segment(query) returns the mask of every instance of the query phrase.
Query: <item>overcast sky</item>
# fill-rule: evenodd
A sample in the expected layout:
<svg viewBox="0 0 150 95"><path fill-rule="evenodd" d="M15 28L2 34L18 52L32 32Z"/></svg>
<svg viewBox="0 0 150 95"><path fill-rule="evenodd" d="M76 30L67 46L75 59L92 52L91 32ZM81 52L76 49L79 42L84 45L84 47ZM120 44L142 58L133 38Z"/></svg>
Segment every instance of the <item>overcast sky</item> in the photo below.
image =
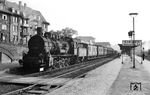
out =
<svg viewBox="0 0 150 95"><path fill-rule="evenodd" d="M96 38L96 41L102 42L103 41L108 41L112 44L114 45L115 44L122 43L122 40L129 40L128 33L131 29L132 31L132 17L128 15L131 12L137 12L138 14L139 15L135 17L135 33L136 39L145 41L150 40L150 1L148 0L20 0L23 3L27 3L27 6L33 8L33 9L41 11L41 12L48 22L50 22L49 30L61 30L62 28L69 27L74 29L78 31L78 35L81 36L92 36ZM17 4L19 0L9 0L10 1L17 2Z"/></svg>

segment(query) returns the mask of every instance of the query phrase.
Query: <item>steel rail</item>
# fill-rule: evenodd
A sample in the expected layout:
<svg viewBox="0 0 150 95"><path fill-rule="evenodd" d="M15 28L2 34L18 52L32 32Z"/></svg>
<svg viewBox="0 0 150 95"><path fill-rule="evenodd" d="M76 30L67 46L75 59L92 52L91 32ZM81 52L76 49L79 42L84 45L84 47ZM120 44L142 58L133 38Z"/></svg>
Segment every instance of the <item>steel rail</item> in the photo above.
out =
<svg viewBox="0 0 150 95"><path fill-rule="evenodd" d="M39 82L24 88L23 88L13 91L3 94L1 95L8 95L19 94L23 93L28 90L28 91L31 90L32 90L32 88L39 85L40 83L41 85L43 81L39 81ZM99 62L94 63L96 64L89 64L91 65L87 64L89 65L85 64L83 64L85 65L78 68L73 69L70 71L66 71L69 73L65 73L55 77L52 78L48 81L53 81L58 78L69 74L74 73L82 69L87 69L85 68L91 67L95 65L99 64ZM72 80L73 79L77 78L86 74L88 72L84 73L75 77L76 78L70 78L70 80L64 82L63 84L64 84ZM107 62L111 60L112 59L114 58L109 59L111 58L107 58L103 60L102 59L101 63ZM46 92L48 93L52 91L50 91L50 90ZM50 87L52 85L46 85ZM56 90L58 87L60 86L56 87Z"/></svg>

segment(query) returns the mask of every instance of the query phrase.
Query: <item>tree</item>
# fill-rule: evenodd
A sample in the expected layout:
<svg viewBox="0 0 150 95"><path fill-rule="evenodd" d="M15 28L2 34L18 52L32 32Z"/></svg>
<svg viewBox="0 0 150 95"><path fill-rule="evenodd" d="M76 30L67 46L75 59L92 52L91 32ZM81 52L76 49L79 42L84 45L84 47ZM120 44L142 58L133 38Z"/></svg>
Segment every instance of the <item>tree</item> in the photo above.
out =
<svg viewBox="0 0 150 95"><path fill-rule="evenodd" d="M60 36L71 37L74 35L77 35L79 33L77 31L71 28L66 27L65 29L55 31L53 30L49 31L53 34L56 34Z"/></svg>
<svg viewBox="0 0 150 95"><path fill-rule="evenodd" d="M62 32L64 36L71 37L69 36L73 37L71 36L76 35L79 33L77 31L71 28L66 27L65 29L62 29Z"/></svg>

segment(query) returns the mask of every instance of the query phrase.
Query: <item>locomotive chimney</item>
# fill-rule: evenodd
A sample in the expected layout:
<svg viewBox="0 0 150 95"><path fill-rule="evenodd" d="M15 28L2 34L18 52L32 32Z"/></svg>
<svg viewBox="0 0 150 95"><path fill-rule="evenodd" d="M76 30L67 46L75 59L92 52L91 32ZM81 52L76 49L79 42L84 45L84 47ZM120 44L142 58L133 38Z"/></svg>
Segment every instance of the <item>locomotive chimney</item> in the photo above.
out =
<svg viewBox="0 0 150 95"><path fill-rule="evenodd" d="M43 35L43 31L42 27L37 27L37 35L43 36L41 35Z"/></svg>

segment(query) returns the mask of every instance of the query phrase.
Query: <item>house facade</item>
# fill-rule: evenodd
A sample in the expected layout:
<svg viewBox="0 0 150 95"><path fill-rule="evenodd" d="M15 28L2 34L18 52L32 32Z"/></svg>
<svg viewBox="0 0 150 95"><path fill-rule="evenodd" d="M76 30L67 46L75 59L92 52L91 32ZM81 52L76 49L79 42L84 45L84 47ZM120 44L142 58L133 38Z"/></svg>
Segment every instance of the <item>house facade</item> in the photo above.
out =
<svg viewBox="0 0 150 95"><path fill-rule="evenodd" d="M10 43L16 45L26 45L31 36L35 35L36 33L36 28L38 27L42 27L43 31L43 35L44 33L44 32L48 31L48 26L49 24L42 15L39 11L31 9L32 8L27 7L27 5L25 2L23 6L21 1L20 0L18 4L13 2L11 2L4 0L0 0L0 42L3 43Z"/></svg>
<svg viewBox="0 0 150 95"><path fill-rule="evenodd" d="M0 41L4 43L9 43L10 39L10 31L9 33L10 29L10 22L11 14L7 9L5 6L5 2L4 1L0 1L3 3L0 3Z"/></svg>

